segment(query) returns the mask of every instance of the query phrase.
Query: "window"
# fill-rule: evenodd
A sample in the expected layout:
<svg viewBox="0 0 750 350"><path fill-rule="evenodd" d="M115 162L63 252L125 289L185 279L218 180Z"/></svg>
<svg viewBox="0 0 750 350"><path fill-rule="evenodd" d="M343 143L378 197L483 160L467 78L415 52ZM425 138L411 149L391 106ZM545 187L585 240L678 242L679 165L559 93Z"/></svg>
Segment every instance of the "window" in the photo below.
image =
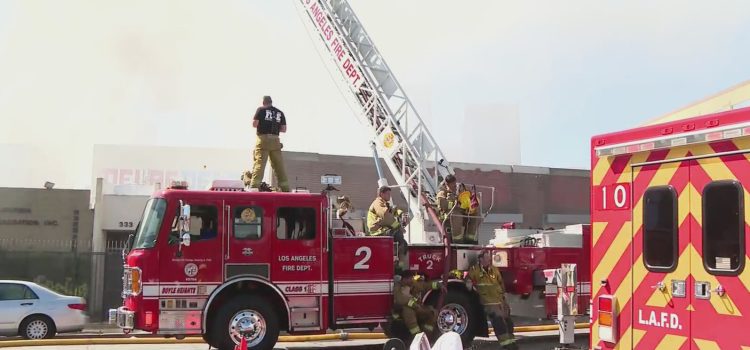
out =
<svg viewBox="0 0 750 350"><path fill-rule="evenodd" d="M712 182L705 187L703 193L703 254L704 266L710 273L720 275L738 275L744 267L745 255L744 249L745 241L745 228L743 188L736 180Z"/></svg>
<svg viewBox="0 0 750 350"><path fill-rule="evenodd" d="M133 247L133 249L150 248L154 247L165 212L167 202L163 199L150 199L146 205L140 222L137 227Z"/></svg>
<svg viewBox="0 0 750 350"><path fill-rule="evenodd" d="M316 212L314 208L306 208L282 207L277 210L277 239L309 240L314 239L316 230L315 226L316 220Z"/></svg>
<svg viewBox="0 0 750 350"><path fill-rule="evenodd" d="M262 224L263 208L252 206L245 206L243 207L236 207L234 210L234 238L241 240L256 240L261 238L262 232Z"/></svg>
<svg viewBox="0 0 750 350"><path fill-rule="evenodd" d="M189 233L191 236L191 242L209 240L217 237L219 232L218 221L218 211L216 207L212 205L191 205L190 210L190 226ZM170 244L175 244L179 243L179 229L178 225L179 211L179 205L175 212L175 216L172 223L172 228L170 238Z"/></svg>
<svg viewBox="0 0 750 350"><path fill-rule="evenodd" d="M38 299L37 295L29 288L27 286L19 284L0 284L0 301L21 300Z"/></svg>
<svg viewBox="0 0 750 350"><path fill-rule="evenodd" d="M654 187L647 189L644 195L643 224L644 263L648 270L659 272L668 272L676 270L678 250L677 196L673 186L664 186L662 187Z"/></svg>

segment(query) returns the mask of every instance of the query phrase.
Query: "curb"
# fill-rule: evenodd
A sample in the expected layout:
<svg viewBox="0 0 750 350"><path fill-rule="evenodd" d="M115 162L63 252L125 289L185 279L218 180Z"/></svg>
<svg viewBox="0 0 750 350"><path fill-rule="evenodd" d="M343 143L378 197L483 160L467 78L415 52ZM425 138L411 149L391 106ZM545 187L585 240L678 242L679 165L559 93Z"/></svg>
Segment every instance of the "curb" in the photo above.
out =
<svg viewBox="0 0 750 350"><path fill-rule="evenodd" d="M43 346L103 345L138 344L205 344L204 340L199 336L190 336L180 340L173 338L164 338L160 336L148 334L150 335L143 337L131 336L127 338L95 337L67 339L25 340L16 340L0 341L0 348ZM279 336L278 343L283 346L283 343L300 342L325 341L368 340L384 340L388 338L382 333L336 333L334 334L284 336ZM558 329L558 325L544 325L542 326L520 326L514 328L514 333L536 332L543 331L553 331ZM587 323L576 324L576 329L589 328Z"/></svg>

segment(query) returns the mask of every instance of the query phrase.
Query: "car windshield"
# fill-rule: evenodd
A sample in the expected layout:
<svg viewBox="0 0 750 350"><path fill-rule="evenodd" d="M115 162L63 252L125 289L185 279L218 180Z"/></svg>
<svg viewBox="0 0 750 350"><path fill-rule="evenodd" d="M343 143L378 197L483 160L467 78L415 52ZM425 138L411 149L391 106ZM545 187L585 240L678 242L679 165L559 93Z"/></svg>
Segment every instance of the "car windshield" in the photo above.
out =
<svg viewBox="0 0 750 350"><path fill-rule="evenodd" d="M146 248L151 248L155 245L166 207L166 200L159 198L151 199L147 203L134 239L133 249Z"/></svg>

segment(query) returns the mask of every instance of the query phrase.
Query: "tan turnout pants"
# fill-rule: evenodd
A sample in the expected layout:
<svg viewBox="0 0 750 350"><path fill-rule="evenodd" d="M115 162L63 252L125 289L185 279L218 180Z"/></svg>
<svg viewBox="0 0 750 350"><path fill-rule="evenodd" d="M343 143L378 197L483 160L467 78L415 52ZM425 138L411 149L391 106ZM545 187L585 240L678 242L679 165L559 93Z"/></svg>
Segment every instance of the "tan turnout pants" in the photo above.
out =
<svg viewBox="0 0 750 350"><path fill-rule="evenodd" d="M270 156L271 165L276 175L278 180L278 184L282 191L286 192L290 191L288 180L285 170L281 151L282 147L279 135L257 135L256 145L254 151L254 161L251 184L251 188L259 188L262 181L265 168L267 162Z"/></svg>

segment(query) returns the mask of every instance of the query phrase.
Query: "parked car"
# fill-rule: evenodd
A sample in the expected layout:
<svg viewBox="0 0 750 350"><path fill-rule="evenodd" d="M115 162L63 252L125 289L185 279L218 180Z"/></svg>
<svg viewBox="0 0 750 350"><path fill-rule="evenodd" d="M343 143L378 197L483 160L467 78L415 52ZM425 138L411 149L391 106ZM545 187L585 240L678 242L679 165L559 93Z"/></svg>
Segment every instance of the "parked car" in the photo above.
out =
<svg viewBox="0 0 750 350"><path fill-rule="evenodd" d="M8 280L0 280L0 335L9 336L19 335L27 339L38 339L51 338L58 333L81 331L88 320L86 313L86 300L80 297L62 295L32 282Z"/></svg>

